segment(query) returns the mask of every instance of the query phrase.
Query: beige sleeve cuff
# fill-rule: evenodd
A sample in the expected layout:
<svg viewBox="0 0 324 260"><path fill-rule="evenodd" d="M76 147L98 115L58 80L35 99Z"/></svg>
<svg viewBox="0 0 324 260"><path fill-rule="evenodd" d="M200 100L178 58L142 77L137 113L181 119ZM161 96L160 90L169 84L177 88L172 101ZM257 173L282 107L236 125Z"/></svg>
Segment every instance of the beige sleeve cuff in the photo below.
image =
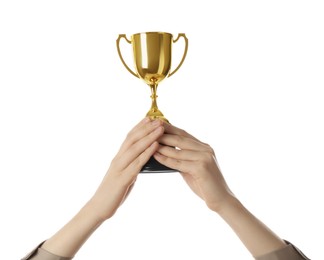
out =
<svg viewBox="0 0 324 260"><path fill-rule="evenodd" d="M305 256L300 250L288 242L287 241L287 246L283 248L267 254L256 258L254 259L258 260L311 260ZM35 249L22 259L23 260L70 260L73 258L68 258L55 255L49 252L44 249L40 248L41 246L44 242L43 242L35 248Z"/></svg>
<svg viewBox="0 0 324 260"><path fill-rule="evenodd" d="M45 241L40 244L26 256L20 260L70 260L73 258L68 258L55 255L49 252L42 248L40 248Z"/></svg>
<svg viewBox="0 0 324 260"><path fill-rule="evenodd" d="M305 256L300 250L288 242L286 240L287 246L281 249L274 251L262 256L254 258L257 260L311 260Z"/></svg>

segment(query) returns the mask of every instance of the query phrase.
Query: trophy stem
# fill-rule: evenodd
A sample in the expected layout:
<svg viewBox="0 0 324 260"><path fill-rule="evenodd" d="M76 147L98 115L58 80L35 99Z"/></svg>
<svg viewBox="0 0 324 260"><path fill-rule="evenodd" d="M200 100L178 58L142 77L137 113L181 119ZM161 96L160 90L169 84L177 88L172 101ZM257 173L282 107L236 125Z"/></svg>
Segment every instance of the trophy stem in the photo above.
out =
<svg viewBox="0 0 324 260"><path fill-rule="evenodd" d="M151 119L158 119L163 120L168 123L170 123L169 122L158 108L156 99L158 97L156 93L158 84L154 83L149 85L151 89L151 96L150 96L152 100L151 107L147 114ZM152 156L149 160L143 167L141 170L141 173L160 173L175 172L176 170L170 168L160 163Z"/></svg>
<svg viewBox="0 0 324 260"><path fill-rule="evenodd" d="M151 89L151 96L150 96L152 100L151 107L147 114L150 118L154 120L155 119L160 119L169 123L169 122L164 116L162 112L158 109L157 102L157 90L158 84L154 83L149 85Z"/></svg>
<svg viewBox="0 0 324 260"><path fill-rule="evenodd" d="M157 93L157 86L159 85L155 84L152 84L154 85L150 85L151 89L151 96L150 96L152 100L151 109L151 110L156 111L158 111L157 102L156 100L158 96L157 97L156 91Z"/></svg>

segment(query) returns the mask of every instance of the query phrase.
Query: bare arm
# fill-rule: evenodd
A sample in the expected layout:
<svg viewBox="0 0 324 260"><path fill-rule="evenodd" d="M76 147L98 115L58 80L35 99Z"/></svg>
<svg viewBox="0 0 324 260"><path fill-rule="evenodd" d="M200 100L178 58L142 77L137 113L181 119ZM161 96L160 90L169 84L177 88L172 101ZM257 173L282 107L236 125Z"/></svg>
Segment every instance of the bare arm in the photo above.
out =
<svg viewBox="0 0 324 260"><path fill-rule="evenodd" d="M283 240L276 235L245 208L230 190L220 170L212 148L184 131L180 129L160 121L151 121L146 118L131 130L116 156L113 160L102 182L93 196L79 212L60 230L43 244L41 249L37 250L35 254L23 258L33 260L68 260L72 258L96 229L105 221L114 215L116 211L126 198L135 183L137 175L141 168L152 155L160 162L179 171L191 189L206 202L207 206L223 218L238 236L253 256L260 260L279 259L308 259L295 250L292 246L288 247ZM180 150L172 148L177 146ZM165 145L159 145L158 142Z"/></svg>
<svg viewBox="0 0 324 260"><path fill-rule="evenodd" d="M96 229L106 220L113 216L116 211L126 198L136 180L137 175L145 163L154 153L158 147L157 139L162 135L164 130L161 121L150 121L147 117L131 130L116 156L113 160L102 182L94 195L72 220L68 222L65 226L43 244L42 248L51 253L60 256L72 258Z"/></svg>
<svg viewBox="0 0 324 260"><path fill-rule="evenodd" d="M228 202L228 204L221 209L218 213L227 223L237 235L245 246L255 258L285 247L287 246L285 242L280 238L264 224L259 220L251 213L235 198L232 202Z"/></svg>
<svg viewBox="0 0 324 260"><path fill-rule="evenodd" d="M161 163L178 170L193 191L204 200L209 208L220 215L224 220L233 230L252 255L257 257L282 248L287 247L286 243L259 220L244 207L229 188L222 174L217 162L213 149L208 145L204 143L182 130L171 125L165 124L165 134L160 138L159 142L167 146L160 146L154 157ZM172 148L178 146L179 150Z"/></svg>

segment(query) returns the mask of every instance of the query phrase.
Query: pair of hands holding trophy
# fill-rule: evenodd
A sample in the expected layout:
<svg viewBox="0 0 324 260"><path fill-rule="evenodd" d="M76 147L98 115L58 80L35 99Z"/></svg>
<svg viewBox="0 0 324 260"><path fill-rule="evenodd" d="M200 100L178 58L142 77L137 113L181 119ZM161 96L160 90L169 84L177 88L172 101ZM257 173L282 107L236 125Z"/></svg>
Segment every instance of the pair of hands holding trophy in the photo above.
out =
<svg viewBox="0 0 324 260"><path fill-rule="evenodd" d="M152 93L152 105L146 117L137 124L128 134L120 149L112 161L108 170L101 183L94 194L79 212L60 230L43 244L35 256L24 258L33 260L56 259L71 259L96 229L104 222L113 216L116 211L128 196L140 172L163 172L178 171L182 176L193 192L203 199L209 208L220 216L232 229L252 255L260 260L271 259L278 250L285 250L285 255L280 253L282 257L277 259L307 259L302 257L245 208L230 190L219 168L213 149L207 144L200 141L185 131L170 124L157 107L156 100L156 91L158 83L166 77L177 71L183 62L187 52L188 41L184 34L180 34L176 40L172 40L172 35L168 33L151 33L132 34L132 39L128 40L125 35L120 35L117 41L118 52L123 63L132 74L143 79L150 86ZM176 42L181 36L185 39L185 51L181 61L174 71L170 74L171 60L171 51L172 42ZM132 44L136 69L138 74L134 73L126 64L123 59L119 47L119 42L122 37ZM55 254L62 257L53 258Z"/></svg>
<svg viewBox="0 0 324 260"><path fill-rule="evenodd" d="M117 180L119 175L123 181L123 190L111 197L118 198L119 204L126 198L134 183L139 172L148 173L177 171L181 173L184 179L195 193L203 199L212 210L218 210L220 201L232 195L218 167L213 149L209 145L202 142L197 139L183 130L171 125L158 108L156 100L157 96L156 93L158 84L165 78L174 74L181 66L186 56L188 48L188 40L184 34L179 34L175 40L172 39L172 34L166 33L151 32L149 33L140 33L132 35L129 41L123 33L117 38L117 49L122 62L129 72L135 76L141 78L150 86L152 103L146 117L130 131L116 156L113 160L107 174L107 179L111 178ZM172 47L172 42L177 42L180 37L183 37L185 41L185 47L184 54L180 63L170 74ZM127 42L132 44L135 64L137 74L128 67L123 58L119 47L120 39L125 38ZM117 208L108 210L104 210L104 212L114 213ZM106 219L110 217L109 213L101 219ZM112 189L102 188L102 192ZM218 191L215 195L213 191ZM112 183L109 179L108 183Z"/></svg>
<svg viewBox="0 0 324 260"><path fill-rule="evenodd" d="M148 173L178 171L194 193L204 200L207 206L213 211L219 214L233 229L253 256L259 256L286 246L285 242L276 235L246 209L230 190L224 178L218 165L214 151L208 144L202 142L185 131L170 124L158 108L156 101L156 92L158 84L165 78L175 73L181 66L186 56L188 47L188 41L185 34L180 34L174 41L171 34L167 33L150 32L134 34L129 41L123 33L117 40L117 47L120 58L127 70L135 76L144 80L151 88L151 93L152 104L147 116L130 131L117 154L113 160L104 179L90 202L97 206L95 211L100 223L110 218L127 197L135 182L139 172ZM172 42L176 42L182 36L185 41L184 55L179 65L170 73L171 64ZM132 44L136 74L126 64L121 54L119 43L121 38L125 38L127 42Z"/></svg>
<svg viewBox="0 0 324 260"><path fill-rule="evenodd" d="M202 142L185 131L171 125L158 108L156 100L157 96L156 93L158 84L165 78L173 75L182 65L186 56L188 48L188 40L185 34L180 33L174 41L171 33L152 32L148 33L140 33L132 35L129 41L125 34L120 34L116 42L118 53L121 60L128 71L135 76L142 79L150 86L152 103L146 118L135 127L129 134L116 157L117 158L123 158L120 154L126 151L132 155L125 155L128 159L123 162L125 169L129 168L137 175L138 171L145 172L162 172L179 171L192 190L206 202L209 208L216 211L219 207L220 201L233 195L230 191L218 167L213 149L209 145ZM137 73L133 72L127 65L122 56L119 45L122 38L132 45L133 49L134 62ZM185 47L183 56L178 66L171 73L172 48L172 44L178 41L182 36L185 41ZM134 177L128 185L133 185ZM114 168L115 158L112 164L112 168ZM130 161L132 165L127 165Z"/></svg>
<svg viewBox="0 0 324 260"><path fill-rule="evenodd" d="M163 172L176 171L180 172L184 179L193 191L206 202L208 206L213 210L219 210L220 202L232 196L232 195L218 167L213 149L209 145L202 142L197 139L183 130L171 125L158 108L156 100L157 96L156 93L158 84L165 78L174 74L181 66L186 56L188 48L188 40L184 34L179 34L175 40L172 39L172 34L151 32L149 33L140 33L133 35L130 42L123 33L117 40L117 49L121 60L129 72L142 79L150 86L152 94L152 105L145 118L131 130L115 158L114 158L108 171L107 178L112 178L116 174L119 176L124 175L124 190L120 194L116 194L121 203L127 195L135 181L137 175L140 171L145 173L150 172ZM173 72L170 73L172 48L172 42L177 42L180 37L183 37L185 41L185 47L184 54L180 63ZM135 67L138 74L134 73L127 65L122 57L119 44L121 38L125 38L127 42L132 44L133 50ZM116 208L105 212L115 212ZM109 215L102 218L105 219L110 217Z"/></svg>
<svg viewBox="0 0 324 260"><path fill-rule="evenodd" d="M145 119L131 131L129 135L118 154L124 151L130 152L136 166L140 165L143 168L129 166L135 173L142 172L160 172L179 171L190 187L196 194L206 201L207 205L215 210L218 206L219 202L213 202L211 198L212 194L208 194L208 190L214 190L218 192L216 201L231 193L228 188L218 168L213 150L209 145L201 142L196 138L182 130L171 125L158 108L156 98L157 86L163 79L172 75L178 70L183 63L187 53L188 47L188 38L181 32L174 41L172 34L157 32L151 32L147 33L140 33L132 35L129 41L124 34L119 35L117 42L117 49L121 60L128 71L135 76L142 79L150 86L152 103ZM127 42L132 44L133 50L134 62L137 73L133 72L127 65L122 56L119 45L121 38L125 38ZM178 66L171 73L172 48L172 44L178 41L182 36L185 41L185 47L183 56ZM138 130L137 138L130 137ZM214 183L221 186L217 188L208 186L213 186ZM211 175L208 173L217 171L217 175ZM214 177L217 182L208 179ZM122 162L127 164L129 160ZM116 158L122 157L117 154ZM127 145L129 148L122 148ZM128 141L128 137L132 140Z"/></svg>

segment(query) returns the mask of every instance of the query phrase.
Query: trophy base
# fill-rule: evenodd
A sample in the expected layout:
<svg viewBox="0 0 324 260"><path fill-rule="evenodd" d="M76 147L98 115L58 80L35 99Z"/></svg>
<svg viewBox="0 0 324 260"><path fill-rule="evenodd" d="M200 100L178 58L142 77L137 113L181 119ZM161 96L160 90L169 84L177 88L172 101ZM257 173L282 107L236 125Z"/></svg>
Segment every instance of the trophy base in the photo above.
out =
<svg viewBox="0 0 324 260"><path fill-rule="evenodd" d="M170 168L160 163L152 156L146 164L142 168L140 173L161 173L176 172L176 170Z"/></svg>
<svg viewBox="0 0 324 260"><path fill-rule="evenodd" d="M169 123L169 122L158 108L151 108L147 113L146 115L148 118L149 116L151 120L155 120L157 119L162 120L168 123Z"/></svg>

